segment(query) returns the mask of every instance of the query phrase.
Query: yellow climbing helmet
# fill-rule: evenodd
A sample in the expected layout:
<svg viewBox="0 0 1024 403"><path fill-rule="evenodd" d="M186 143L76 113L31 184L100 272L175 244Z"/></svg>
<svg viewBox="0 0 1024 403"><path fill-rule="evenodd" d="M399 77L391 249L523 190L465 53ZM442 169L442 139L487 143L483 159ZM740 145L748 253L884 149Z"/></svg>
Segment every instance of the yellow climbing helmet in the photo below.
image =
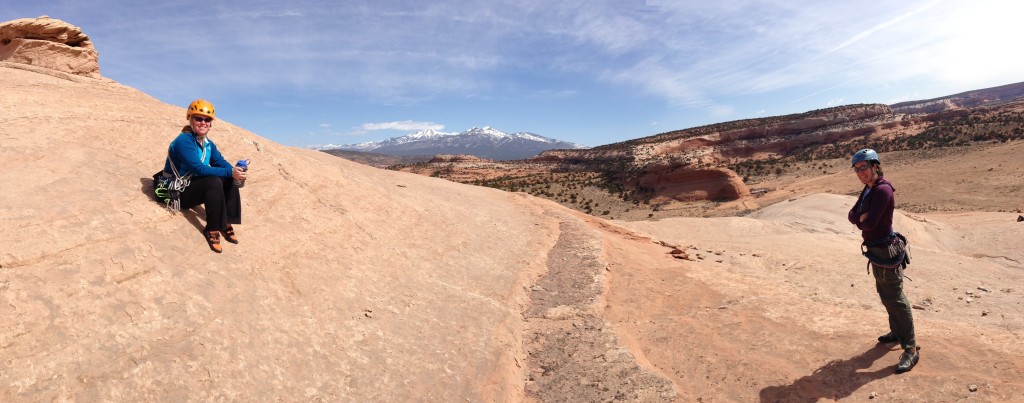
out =
<svg viewBox="0 0 1024 403"><path fill-rule="evenodd" d="M186 120L190 120L192 116L196 114L206 116L211 118L215 118L215 110L213 104L208 101L201 99L197 99L190 104L187 111L186 116Z"/></svg>

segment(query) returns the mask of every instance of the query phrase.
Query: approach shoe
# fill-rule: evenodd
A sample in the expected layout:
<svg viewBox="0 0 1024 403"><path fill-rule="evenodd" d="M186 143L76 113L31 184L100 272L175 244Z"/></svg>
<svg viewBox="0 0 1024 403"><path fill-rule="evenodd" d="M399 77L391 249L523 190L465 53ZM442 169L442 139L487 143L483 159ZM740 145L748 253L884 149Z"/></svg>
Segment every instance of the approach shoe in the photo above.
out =
<svg viewBox="0 0 1024 403"><path fill-rule="evenodd" d="M899 341L895 334L892 331L888 333L878 337L877 339L879 343L894 343Z"/></svg>
<svg viewBox="0 0 1024 403"><path fill-rule="evenodd" d="M901 356L900 360L897 366L895 371L897 374L904 373L909 371L918 363L919 359L919 347L912 347L904 350L904 352Z"/></svg>
<svg viewBox="0 0 1024 403"><path fill-rule="evenodd" d="M217 253L222 253L222 247L220 243L220 233L217 231L210 231L206 233L206 239L211 249L212 250Z"/></svg>
<svg viewBox="0 0 1024 403"><path fill-rule="evenodd" d="M220 231L223 235L225 240L229 242L234 244L238 244L239 242L233 230L233 227L230 226L225 229Z"/></svg>

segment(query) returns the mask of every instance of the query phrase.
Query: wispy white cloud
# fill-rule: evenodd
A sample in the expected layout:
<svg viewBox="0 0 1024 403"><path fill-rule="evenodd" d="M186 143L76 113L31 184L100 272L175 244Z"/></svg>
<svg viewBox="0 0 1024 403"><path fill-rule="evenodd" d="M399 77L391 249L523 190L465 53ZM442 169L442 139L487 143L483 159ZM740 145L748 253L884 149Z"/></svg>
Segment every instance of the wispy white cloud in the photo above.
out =
<svg viewBox="0 0 1024 403"><path fill-rule="evenodd" d="M627 68L606 70L599 78L615 83L635 85L648 92L653 93L675 103L686 105L706 105L708 101L699 89L697 81L684 72L669 68L661 57L653 56L640 61Z"/></svg>
<svg viewBox="0 0 1024 403"><path fill-rule="evenodd" d="M128 6L113 0L56 0L49 2L13 2L0 8L0 20L48 14L80 26L97 44L103 74L169 102L184 102L195 97L252 99L258 108L286 109L291 117L306 113L312 98L379 107L424 107L473 99L479 105L529 103L542 99L578 106L592 100L591 94L662 104L672 111L714 118L771 113L833 102L861 102L856 94L886 88L885 98L954 89L948 93L1019 81L1024 67L1024 52L1014 52L1024 2L1008 0L914 0L892 3L864 0L825 2L813 0L721 0L716 2L589 0L497 0L482 2L463 0L361 2L241 0L139 3ZM386 129L366 129L363 115L344 120L325 119L358 135ZM408 121L389 130L422 130L436 123ZM322 115L314 115L304 130L315 127ZM637 124L646 127L652 117L637 117ZM486 113L505 113L499 107Z"/></svg>
<svg viewBox="0 0 1024 403"><path fill-rule="evenodd" d="M431 122L424 122L408 120L400 121L376 123L365 123L361 125L362 129L368 131L385 130L418 131L430 129L441 131L445 127L444 125Z"/></svg>
<svg viewBox="0 0 1024 403"><path fill-rule="evenodd" d="M803 87L818 95L845 85L856 85L861 88L908 80L927 81L972 81L975 87L1020 81L1024 54L1006 51L1015 23L1009 20L1024 14L1022 3L1003 1L955 2L929 0L896 5L864 1L829 3L810 1L767 2L731 1L697 4L677 2L658 2L656 11L648 13L640 32L628 31L626 36L635 40L630 49L619 43L604 43L607 32L580 31L594 36L593 43L606 45L603 51L610 55L637 55L603 69L598 77L613 83L630 85L679 105L704 107L734 97ZM615 25L598 20L591 22L590 27L606 27L613 33ZM992 64L993 56L1002 60ZM722 111L719 106L708 110Z"/></svg>
<svg viewBox="0 0 1024 403"><path fill-rule="evenodd" d="M566 74L642 91L678 105L705 105L721 97L766 92L802 85L830 86L836 76L845 81L853 76L876 77L876 81L916 76L956 81L983 64L932 57L909 61L908 57L950 50L957 37L978 38L969 32L1008 33L1001 20L1020 13L1018 2L983 0L971 3L930 0L896 5L865 1L832 3L807 0L776 2L737 0L702 3L659 1L648 2L507 0L468 5L460 0L429 2L389 2L358 5L302 0L287 3L230 1L201 6L186 3L121 7L105 0L97 0L89 7L110 15L99 26L84 28L107 36L101 46L101 68L106 55L123 59L147 55L134 63L117 63L117 69L159 87L159 77L203 88L248 86L353 93L401 103L453 95L512 88L527 90L532 75L556 76ZM983 70L1004 77L1024 67L1016 59L1002 68L991 65ZM974 10L1000 10L983 13L993 24L962 19ZM984 43L999 43L999 35L961 51L990 54Z"/></svg>
<svg viewBox="0 0 1024 403"><path fill-rule="evenodd" d="M825 52L819 56L824 56L847 47L868 37L886 28L901 22L914 15L924 11L945 0L934 0L906 13L884 21L861 32L857 33L850 38L833 48Z"/></svg>

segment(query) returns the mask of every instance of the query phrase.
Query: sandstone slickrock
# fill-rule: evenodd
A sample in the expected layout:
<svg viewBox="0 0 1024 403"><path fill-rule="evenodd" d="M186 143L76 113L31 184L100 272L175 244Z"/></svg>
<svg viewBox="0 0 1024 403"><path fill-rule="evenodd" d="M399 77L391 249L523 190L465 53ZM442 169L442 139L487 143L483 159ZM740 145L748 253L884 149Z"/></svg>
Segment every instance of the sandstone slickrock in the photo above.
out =
<svg viewBox="0 0 1024 403"><path fill-rule="evenodd" d="M226 246L223 254L210 253L200 234L204 212L201 207L173 215L153 199L150 176L162 163L169 142L181 127L183 110L105 79L71 83L56 76L0 65L0 107L5 116L0 132L0 340L0 401L49 400L116 400L503 401L524 401L526 370L539 364L527 354L527 344L536 339L523 316L533 303L529 290L552 263L549 251L560 242L562 256L586 255L598 263L603 242L571 243L574 237L593 239L593 228L558 205L523 195L368 167L315 151L281 146L219 119L210 134L225 156L255 161L243 194L243 224L236 227L241 243ZM588 318L596 327L579 334L593 338L592 352L616 351L604 365L586 360L546 376L572 380L583 372L598 377L578 391L588 393L599 384L616 385L615 393L672 396L674 386L663 375L635 363L636 357L594 310ZM604 282L591 280L589 301L600 297ZM566 350L548 349L543 359L561 361ZM614 384L615 371L624 367L635 376ZM571 235L559 236L563 222L575 222ZM550 286L563 295L572 290Z"/></svg>
<svg viewBox="0 0 1024 403"><path fill-rule="evenodd" d="M243 197L245 220L237 229L242 242L214 255L201 238L203 209L172 215L150 197L149 181L182 123L183 110L116 83L83 78L77 83L33 70L8 68L9 61L0 68L0 401L524 401L528 400L763 401L866 399L873 389L887 391L889 400L934 401L962 400L1024 401L1024 293L1017 287L989 293L970 306L948 296L950 291L1024 283L1021 226L998 212L915 215L897 212L894 223L914 242L914 281L906 285L911 300L935 302L915 317L920 342L933 352L910 377L888 376L899 354L875 343L876 331L888 326L856 245L861 241L844 216L855 197L822 191L787 195L788 199L743 217L679 218L653 222L612 222L574 212L544 199L355 164L320 152L282 146L220 119L211 135L226 156L255 160ZM985 153L1009 149L1004 165L1020 170L1021 142L990 147ZM978 175L974 153L966 166L943 160L936 172ZM674 259L669 245L689 245L698 260ZM859 189L848 175L830 191L844 193ZM926 164L907 164L888 172L900 184L899 176ZM987 386L967 395L964 384Z"/></svg>
<svg viewBox="0 0 1024 403"><path fill-rule="evenodd" d="M236 227L241 243L212 254L200 235L203 208L172 215L151 198L151 176L162 164L168 145L181 127L184 111L129 88L100 80L77 84L45 74L0 66L0 189L0 385L0 401L49 400L159 400L462 401L514 401L524 393L515 362L523 360L520 310L529 302L523 288L542 268L556 229L523 196L363 166L316 151L281 146L219 119L210 135L226 156L255 161L243 194L244 224Z"/></svg>

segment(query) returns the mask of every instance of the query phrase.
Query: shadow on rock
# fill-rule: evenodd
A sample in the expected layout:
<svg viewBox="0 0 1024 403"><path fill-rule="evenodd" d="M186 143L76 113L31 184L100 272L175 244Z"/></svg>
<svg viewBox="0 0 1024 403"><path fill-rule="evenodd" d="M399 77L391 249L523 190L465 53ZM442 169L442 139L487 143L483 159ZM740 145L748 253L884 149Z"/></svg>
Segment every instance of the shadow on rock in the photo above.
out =
<svg viewBox="0 0 1024 403"><path fill-rule="evenodd" d="M816 401L820 399L832 399L837 400L851 395L854 391L871 382L894 374L895 365L886 367L873 372L858 372L858 369L868 368L877 360L891 351L888 345L882 344L877 344L863 353L846 360L834 360L829 362L809 375L798 379L789 385L771 386L761 390L760 395L760 402Z"/></svg>
<svg viewBox="0 0 1024 403"><path fill-rule="evenodd" d="M154 181L153 177L145 177L139 178L140 186L140 191L145 195L151 200L161 205L165 205L165 203L157 197L154 191Z"/></svg>
<svg viewBox="0 0 1024 403"><path fill-rule="evenodd" d="M181 213L197 230L201 232L205 229L205 225L201 221L201 219L205 219L206 213L203 206L197 206L190 209L182 209ZM140 183L140 191L148 197L152 201L166 208L166 203L157 197L154 191L154 181L153 177L144 177L139 179Z"/></svg>
<svg viewBox="0 0 1024 403"><path fill-rule="evenodd" d="M200 218L205 219L206 215L205 208L202 206L196 206L191 209L185 210L184 208L181 213L198 231L203 232L205 228L205 224L203 224Z"/></svg>

